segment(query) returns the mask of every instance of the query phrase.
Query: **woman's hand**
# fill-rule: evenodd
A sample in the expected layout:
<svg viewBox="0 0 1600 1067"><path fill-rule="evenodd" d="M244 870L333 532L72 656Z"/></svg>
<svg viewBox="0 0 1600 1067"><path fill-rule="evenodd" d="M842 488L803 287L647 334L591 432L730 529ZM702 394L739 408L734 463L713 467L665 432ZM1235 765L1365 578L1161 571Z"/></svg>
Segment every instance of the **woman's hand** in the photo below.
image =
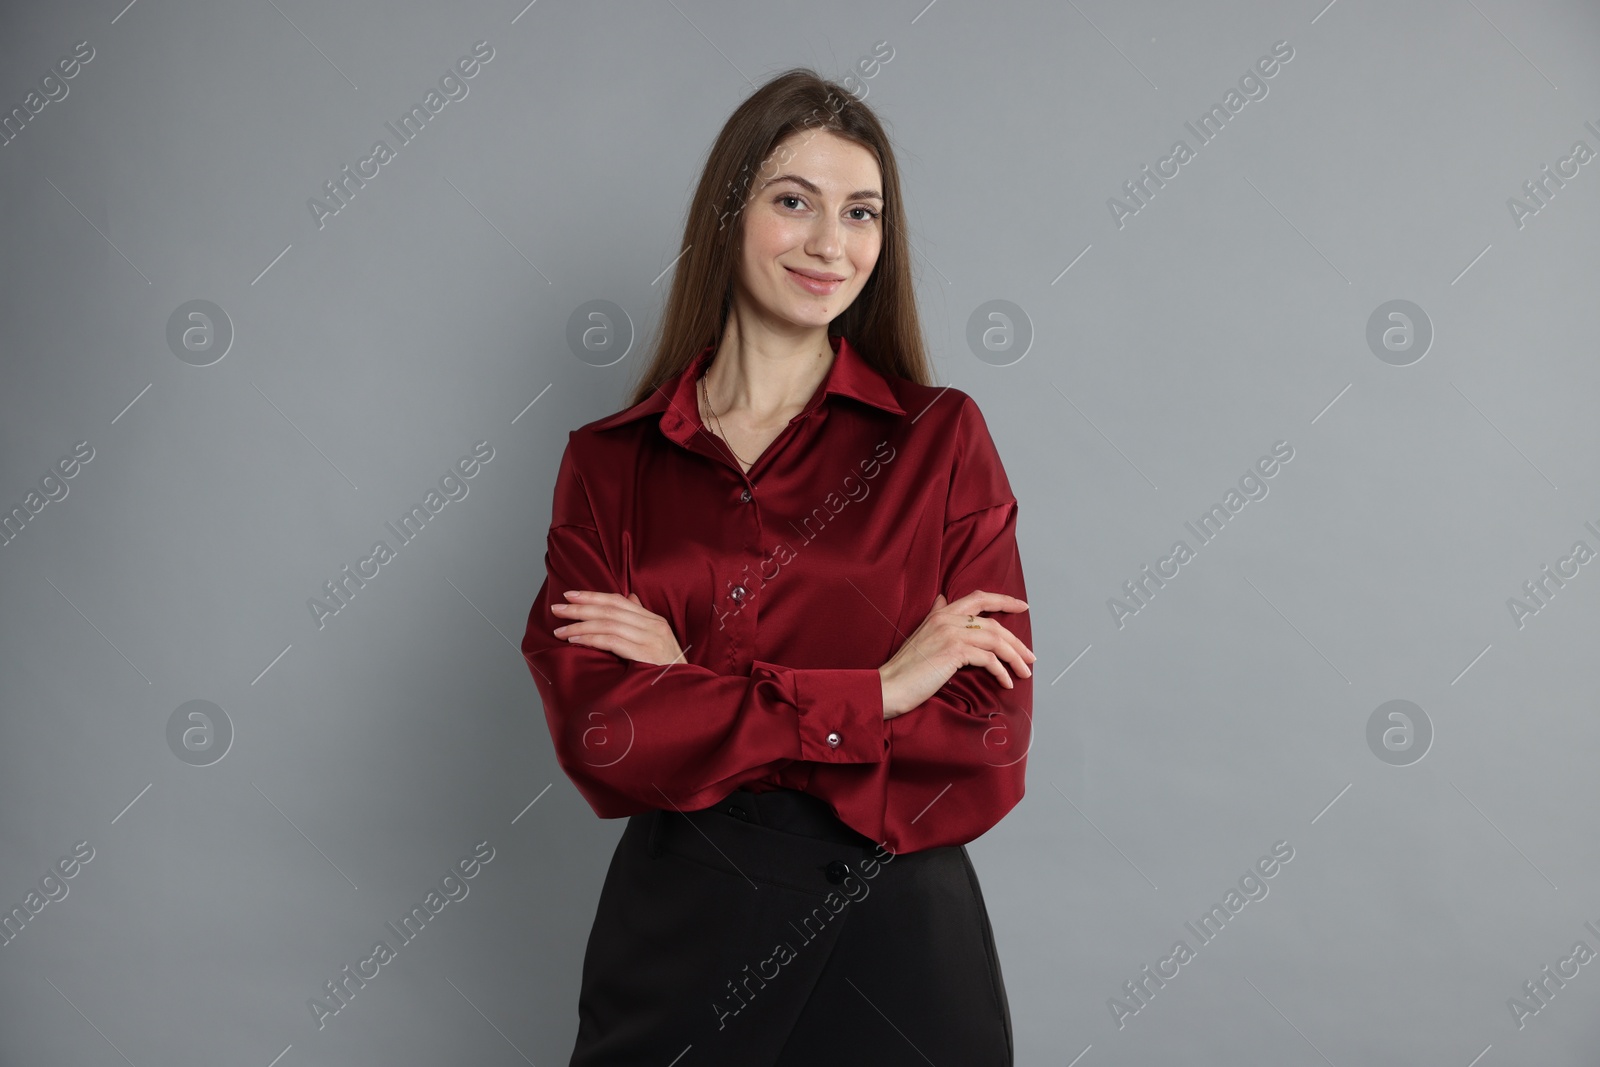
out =
<svg viewBox="0 0 1600 1067"><path fill-rule="evenodd" d="M885 720L912 710L934 695L959 668L969 665L982 667L996 675L1007 689L1015 686L1002 661L1008 663L1025 678L1033 674L1028 665L1037 658L1018 637L993 620L980 617L978 613L988 611L1018 612L1028 610L1026 602L1005 594L975 591L948 605L942 593L938 595L929 614L886 664L879 669L883 679ZM968 615L975 617L976 628L968 628Z"/></svg>
<svg viewBox="0 0 1600 1067"><path fill-rule="evenodd" d="M608 650L626 660L662 665L681 660L683 653L666 619L645 609L636 594L627 595L583 590L564 593L569 603L554 603L551 610L557 615L574 621L553 629L554 634L576 644Z"/></svg>

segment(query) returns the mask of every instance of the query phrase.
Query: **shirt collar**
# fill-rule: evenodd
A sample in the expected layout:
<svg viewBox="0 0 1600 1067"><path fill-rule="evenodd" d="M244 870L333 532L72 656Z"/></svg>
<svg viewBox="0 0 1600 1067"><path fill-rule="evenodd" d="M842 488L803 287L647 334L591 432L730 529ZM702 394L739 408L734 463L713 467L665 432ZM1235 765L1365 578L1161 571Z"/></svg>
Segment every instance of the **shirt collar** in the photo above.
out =
<svg viewBox="0 0 1600 1067"><path fill-rule="evenodd" d="M605 430L659 413L662 432L682 445L701 429L696 392L699 376L712 357L714 346L708 346L696 355L682 372L664 382L645 400L594 424L593 430ZM861 357L843 336L830 336L829 341L836 354L828 373L800 414L809 415L820 406L828 394L847 396L896 415L905 415L885 376Z"/></svg>

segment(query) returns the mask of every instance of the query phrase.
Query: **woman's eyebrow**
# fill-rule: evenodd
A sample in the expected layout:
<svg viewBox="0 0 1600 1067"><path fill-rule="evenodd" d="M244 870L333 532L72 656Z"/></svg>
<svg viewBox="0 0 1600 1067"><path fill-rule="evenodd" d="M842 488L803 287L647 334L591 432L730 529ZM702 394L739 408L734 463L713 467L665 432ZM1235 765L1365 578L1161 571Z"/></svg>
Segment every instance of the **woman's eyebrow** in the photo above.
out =
<svg viewBox="0 0 1600 1067"><path fill-rule="evenodd" d="M767 180L762 184L762 188L772 184L787 181L798 185L816 195L821 195L821 189L806 178L791 174L783 174ZM848 201L869 199L884 200L882 196L877 190L869 189L863 189L851 193L844 198Z"/></svg>

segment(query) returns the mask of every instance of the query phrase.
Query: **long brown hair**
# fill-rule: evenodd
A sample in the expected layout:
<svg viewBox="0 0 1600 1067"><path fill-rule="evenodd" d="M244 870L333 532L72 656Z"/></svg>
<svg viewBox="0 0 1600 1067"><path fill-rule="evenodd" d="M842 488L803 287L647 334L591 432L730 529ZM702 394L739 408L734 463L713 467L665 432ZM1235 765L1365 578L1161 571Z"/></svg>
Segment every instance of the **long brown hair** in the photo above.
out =
<svg viewBox="0 0 1600 1067"><path fill-rule="evenodd" d="M825 130L861 145L875 155L883 182L882 245L874 270L854 302L829 325L829 336L846 335L854 349L875 369L925 385L932 384L912 282L906 221L897 165L888 136L873 111L851 93L808 68L796 67L778 74L754 92L730 115L709 153L685 223L682 247L649 361L631 393L629 408L648 397L664 382L681 372L701 350L720 341L732 303L734 278L746 204L769 156L784 139L802 129Z"/></svg>

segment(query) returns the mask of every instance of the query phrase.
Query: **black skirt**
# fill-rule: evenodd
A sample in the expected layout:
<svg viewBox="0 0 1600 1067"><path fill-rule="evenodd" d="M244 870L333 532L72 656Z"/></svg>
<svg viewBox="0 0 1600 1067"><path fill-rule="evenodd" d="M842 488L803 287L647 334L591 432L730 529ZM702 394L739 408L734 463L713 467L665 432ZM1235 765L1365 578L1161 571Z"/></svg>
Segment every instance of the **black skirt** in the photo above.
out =
<svg viewBox="0 0 1600 1067"><path fill-rule="evenodd" d="M824 800L784 789L760 794L738 789L709 809L687 812L657 810L630 817L609 867L587 946L579 998L579 1032L569 1067L807 1067L829 1065L1012 1067L1014 1054L1008 1002L988 916L974 869L963 845L893 855L838 820Z"/></svg>

